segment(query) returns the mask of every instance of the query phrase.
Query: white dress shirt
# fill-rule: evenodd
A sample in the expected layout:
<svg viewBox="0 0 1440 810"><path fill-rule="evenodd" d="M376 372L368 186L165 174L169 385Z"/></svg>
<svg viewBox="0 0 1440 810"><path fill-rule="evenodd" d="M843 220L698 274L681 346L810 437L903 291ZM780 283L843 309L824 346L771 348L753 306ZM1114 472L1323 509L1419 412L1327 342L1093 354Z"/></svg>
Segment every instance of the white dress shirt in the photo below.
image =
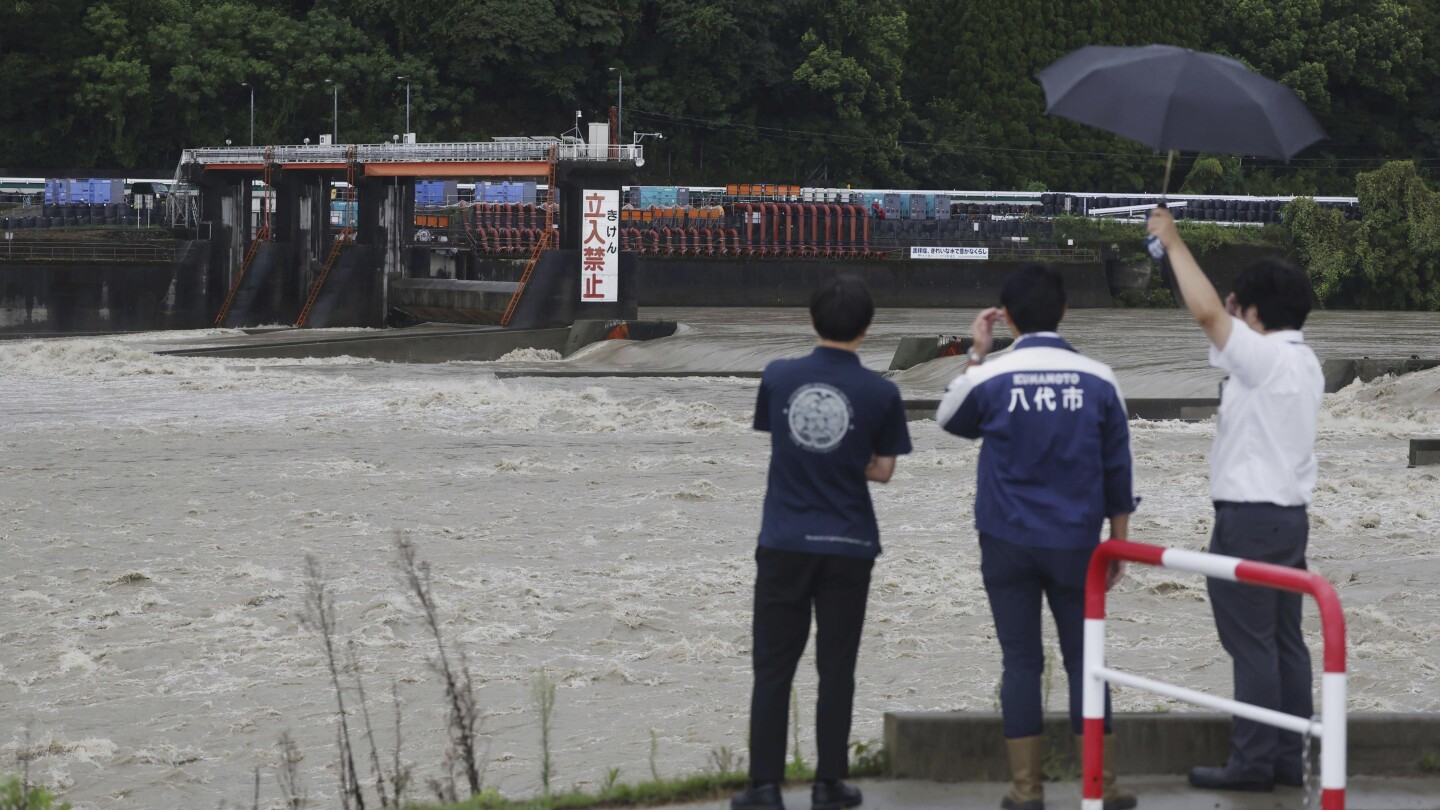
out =
<svg viewBox="0 0 1440 810"><path fill-rule="evenodd" d="M1232 318L1232 330L1224 350L1210 349L1210 364L1231 374L1224 385L1210 465L1212 499L1218 501L1269 503L1284 506L1308 505L1312 500L1317 467L1314 449L1317 416L1325 387L1320 363L1297 329L1258 334L1239 318Z"/></svg>

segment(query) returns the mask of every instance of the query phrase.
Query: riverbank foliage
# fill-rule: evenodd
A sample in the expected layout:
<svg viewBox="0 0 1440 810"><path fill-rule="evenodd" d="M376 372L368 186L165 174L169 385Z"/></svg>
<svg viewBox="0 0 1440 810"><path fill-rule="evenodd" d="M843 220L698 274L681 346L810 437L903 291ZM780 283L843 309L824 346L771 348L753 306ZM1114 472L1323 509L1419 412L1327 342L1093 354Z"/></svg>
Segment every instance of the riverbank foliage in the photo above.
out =
<svg viewBox="0 0 1440 810"><path fill-rule="evenodd" d="M18 775L11 775L0 780L0 810L70 810L70 803L57 803L53 795L47 790L29 785Z"/></svg>
<svg viewBox="0 0 1440 810"><path fill-rule="evenodd" d="M384 142L404 130L406 76L411 90L412 127L425 142L521 134L552 135L570 127L577 108L590 120L603 120L624 76L626 131L664 131L665 141L651 140L643 183L795 182L841 186L1157 190L1163 161L1134 144L1046 115L1035 72L1080 45L1170 43L1231 54L1297 90L1331 135L1292 163L1186 155L1178 165L1172 187L1250 193L1352 193L1355 171L1378 167L1384 158L1418 159L1428 175L1440 162L1440 14L1429 0L1168 0L953 2L946 0L138 0L25 0L0 7L0 166L66 169L171 167L183 147L249 141L249 83L254 89L256 142L293 143L331 131L333 101L342 142Z"/></svg>
<svg viewBox="0 0 1440 810"><path fill-rule="evenodd" d="M1055 217L1055 239L1060 242L1072 238L1076 245L1088 247L1103 251L1108 246L1120 253L1122 258L1128 260L1145 258L1144 243L1147 233L1143 220L1122 220L1073 216ZM1282 226L1268 225L1256 227L1232 227L1204 221L1181 220L1178 224L1181 235L1196 257L1202 257L1218 247L1233 245L1253 245L1287 249L1289 245L1289 231Z"/></svg>
<svg viewBox="0 0 1440 810"><path fill-rule="evenodd" d="M1440 194L1425 180L1413 162L1394 162L1375 171L1358 174L1356 184L1362 218L1347 222L1338 211L1320 208L1312 199L1298 198L1283 210L1295 255L1309 273L1321 304L1367 309L1440 310Z"/></svg>

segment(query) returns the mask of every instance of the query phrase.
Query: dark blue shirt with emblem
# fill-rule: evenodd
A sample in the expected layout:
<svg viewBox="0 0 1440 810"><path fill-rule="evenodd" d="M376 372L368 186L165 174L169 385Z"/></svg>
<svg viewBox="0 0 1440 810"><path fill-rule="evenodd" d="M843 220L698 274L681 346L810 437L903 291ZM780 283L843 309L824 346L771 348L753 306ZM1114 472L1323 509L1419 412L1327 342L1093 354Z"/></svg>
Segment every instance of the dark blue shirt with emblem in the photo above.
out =
<svg viewBox="0 0 1440 810"><path fill-rule="evenodd" d="M874 559L881 552L878 529L865 472L873 456L899 456L912 451L900 389L879 375L863 367L855 352L821 346L806 357L774 361L766 367L758 392L754 429L771 432L772 451L758 544L768 548Z"/></svg>

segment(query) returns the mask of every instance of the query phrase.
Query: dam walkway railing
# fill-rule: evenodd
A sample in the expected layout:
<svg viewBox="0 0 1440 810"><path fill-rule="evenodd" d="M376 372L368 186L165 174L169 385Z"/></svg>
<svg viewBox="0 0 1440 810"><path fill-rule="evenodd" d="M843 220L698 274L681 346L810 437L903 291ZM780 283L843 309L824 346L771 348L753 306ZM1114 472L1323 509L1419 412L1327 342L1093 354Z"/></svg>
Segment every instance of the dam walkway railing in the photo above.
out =
<svg viewBox="0 0 1440 810"><path fill-rule="evenodd" d="M177 254L176 249L170 246L149 244L108 244L53 242L24 242L8 240L0 245L0 262L84 263L165 264L175 261Z"/></svg>
<svg viewBox="0 0 1440 810"><path fill-rule="evenodd" d="M1114 683L1220 711L1303 735L1307 758L1310 738L1318 736L1321 742L1321 810L1345 810L1347 738L1346 625L1341 604L1333 585L1321 575L1304 570L1210 553L1161 547L1112 539L1100 544L1091 558L1087 578L1082 701L1083 705L1082 810L1103 810L1105 683ZM1319 607L1323 641L1323 671L1321 689L1321 714L1312 718L1300 717L1108 668L1105 659L1107 578L1111 562L1127 561L1263 587L1311 595ZM1308 778L1308 757L1304 769Z"/></svg>
<svg viewBox="0 0 1440 810"><path fill-rule="evenodd" d="M488 142L358 144L354 145L282 145L270 147L220 147L187 149L182 155L181 163L197 163L203 165L238 165L263 164L269 149L272 161L279 164L344 164L352 148L356 163L456 163L479 162L542 162L550 160L552 147L559 161L643 161L643 145L591 145L583 143L555 143L544 139Z"/></svg>

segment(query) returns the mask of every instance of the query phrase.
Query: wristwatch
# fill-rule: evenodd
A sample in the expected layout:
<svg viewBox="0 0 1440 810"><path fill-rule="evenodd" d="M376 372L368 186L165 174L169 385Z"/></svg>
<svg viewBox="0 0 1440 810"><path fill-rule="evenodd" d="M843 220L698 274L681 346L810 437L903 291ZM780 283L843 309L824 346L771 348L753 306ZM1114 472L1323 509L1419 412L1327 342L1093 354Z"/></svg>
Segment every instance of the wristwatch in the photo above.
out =
<svg viewBox="0 0 1440 810"><path fill-rule="evenodd" d="M968 351L966 356L969 363L973 365L978 365L984 363L985 356L977 352L973 348Z"/></svg>

